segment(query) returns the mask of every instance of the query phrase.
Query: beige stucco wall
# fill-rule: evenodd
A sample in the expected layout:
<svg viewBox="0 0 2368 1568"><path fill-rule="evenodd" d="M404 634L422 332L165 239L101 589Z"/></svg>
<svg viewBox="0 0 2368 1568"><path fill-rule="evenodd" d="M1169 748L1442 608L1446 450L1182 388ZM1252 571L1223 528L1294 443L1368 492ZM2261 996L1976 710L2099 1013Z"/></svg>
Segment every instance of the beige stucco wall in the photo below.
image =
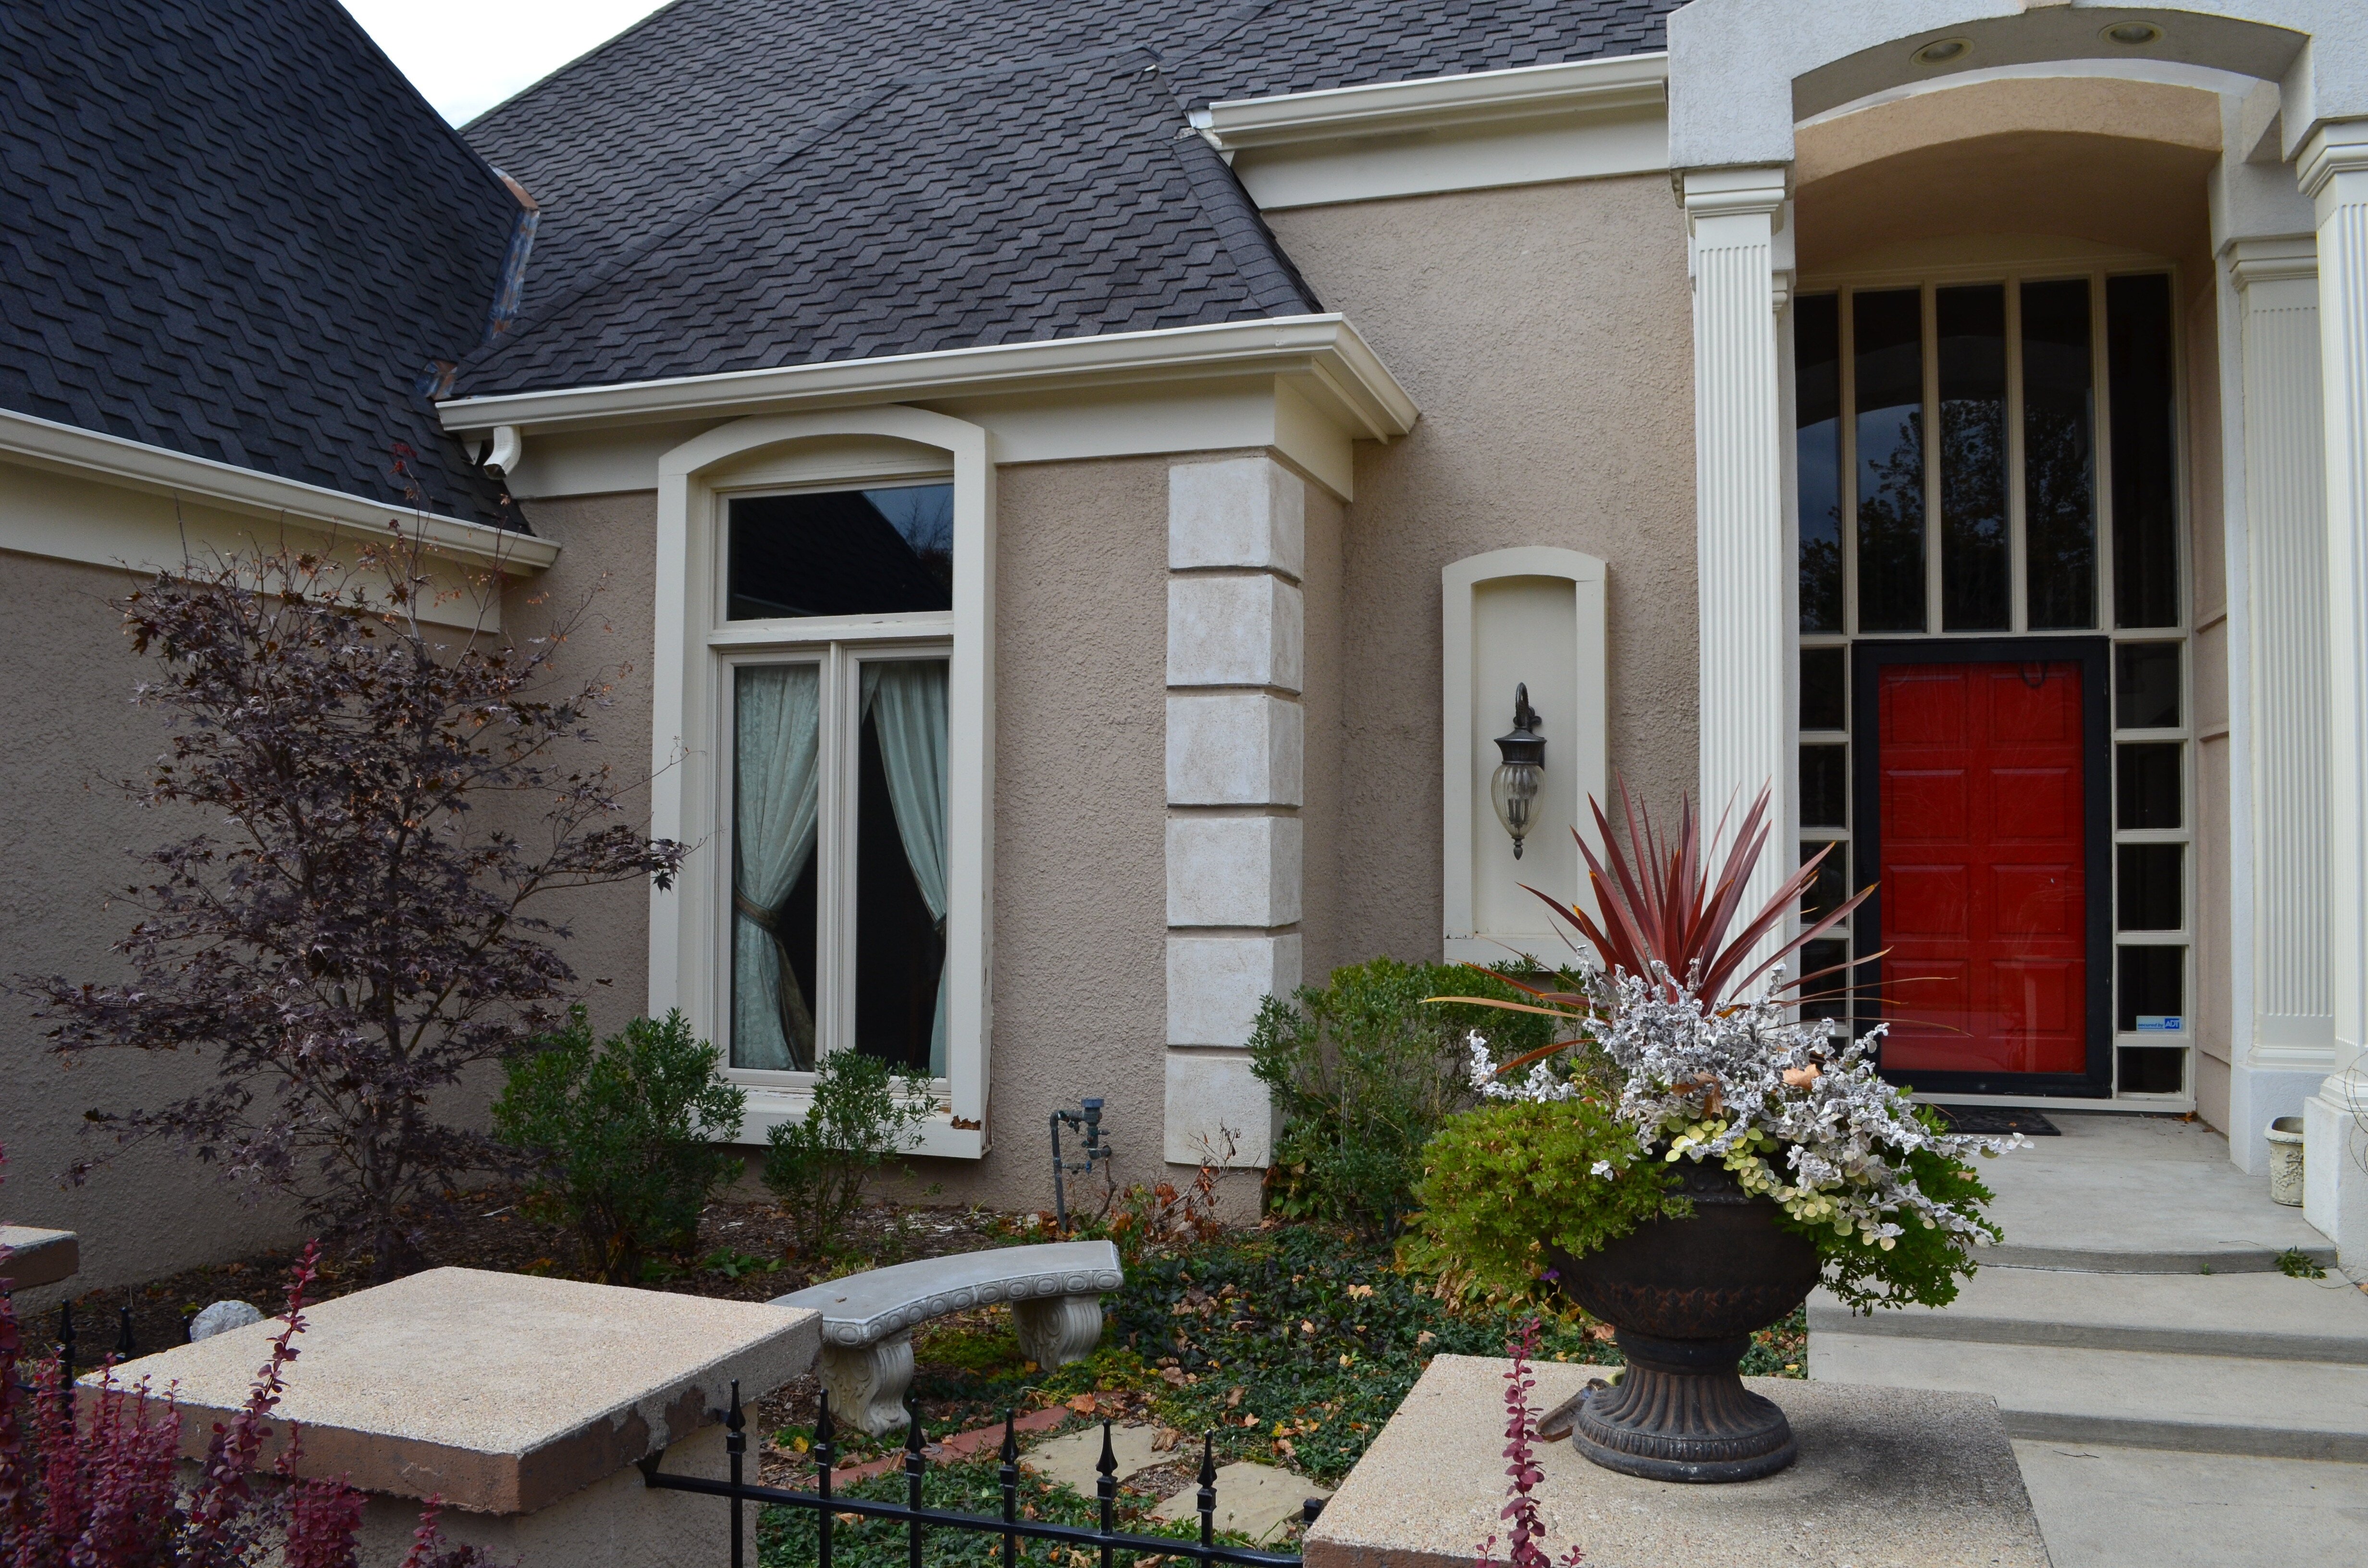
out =
<svg viewBox="0 0 2368 1568"><path fill-rule="evenodd" d="M127 972L110 949L138 917L132 906L108 899L143 879L131 854L198 831L197 821L138 808L111 781L138 778L165 746L162 718L128 703L134 682L154 672L131 653L108 601L134 580L124 571L0 551L0 730L9 740L0 750L0 983L54 974L77 982L116 982ZM85 1134L85 1110L156 1108L211 1084L211 1062L195 1054L100 1051L66 1063L52 1054L28 997L0 993L0 1141L7 1155L0 1218L79 1232L83 1269L73 1289L131 1282L290 1240L295 1234L291 1216L277 1206L252 1207L176 1150L157 1146L122 1152L78 1187L61 1189L57 1177L74 1161L110 1152L110 1142ZM54 1289L28 1298L32 1306L58 1293Z"/></svg>
<svg viewBox="0 0 2368 1568"><path fill-rule="evenodd" d="M1645 801L1671 804L1695 786L1697 690L1691 326L1683 226L1665 178L1655 176L1440 195L1276 212L1268 220L1326 306L1348 314L1423 409L1417 430L1391 445L1359 443L1354 501L1345 508L1340 546L1342 600L1337 642L1319 642L1312 599L1309 646L1311 692L1338 665L1338 826L1319 863L1312 835L1307 886L1325 928L1311 927L1307 971L1378 954L1435 959L1441 944L1440 569L1482 551L1531 544L1577 549L1608 562L1609 762Z"/></svg>

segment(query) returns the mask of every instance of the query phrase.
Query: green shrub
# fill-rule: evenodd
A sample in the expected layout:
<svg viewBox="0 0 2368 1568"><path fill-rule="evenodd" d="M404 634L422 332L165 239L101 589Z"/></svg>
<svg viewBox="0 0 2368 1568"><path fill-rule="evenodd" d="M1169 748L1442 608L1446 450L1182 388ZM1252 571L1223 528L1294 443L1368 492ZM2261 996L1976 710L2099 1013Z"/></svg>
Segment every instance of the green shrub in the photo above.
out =
<svg viewBox="0 0 2368 1568"><path fill-rule="evenodd" d="M1425 1143L1452 1114L1472 1103L1464 1037L1475 1028L1489 1037L1500 1060L1550 1043L1550 1021L1541 1017L1424 1000L1440 994L1521 1000L1520 992L1469 965L1410 964L1384 958L1335 971L1325 988L1302 987L1288 1003L1270 996L1262 1003L1248 1049L1254 1071L1271 1089L1285 1119L1269 1179L1269 1204L1283 1215L1336 1221L1394 1234L1412 1206Z"/></svg>
<svg viewBox="0 0 2368 1568"><path fill-rule="evenodd" d="M745 1104L745 1093L717 1077L721 1053L694 1038L678 1010L661 1022L639 1017L597 1048L585 1009L572 1008L566 1027L507 1065L507 1083L492 1113L497 1138L529 1155L529 1210L574 1231L581 1245L586 1272L611 1284L637 1283L653 1251L687 1250L695 1244L698 1218L711 1193L740 1168L736 1153L716 1144L737 1131Z"/></svg>
<svg viewBox="0 0 2368 1568"><path fill-rule="evenodd" d="M885 1062L854 1050L825 1054L815 1074L813 1103L803 1121L772 1127L761 1179L782 1202L801 1253L811 1257L825 1251L861 1200L865 1181L886 1162L917 1146L920 1127L931 1115L935 1103L927 1078L894 1074Z"/></svg>

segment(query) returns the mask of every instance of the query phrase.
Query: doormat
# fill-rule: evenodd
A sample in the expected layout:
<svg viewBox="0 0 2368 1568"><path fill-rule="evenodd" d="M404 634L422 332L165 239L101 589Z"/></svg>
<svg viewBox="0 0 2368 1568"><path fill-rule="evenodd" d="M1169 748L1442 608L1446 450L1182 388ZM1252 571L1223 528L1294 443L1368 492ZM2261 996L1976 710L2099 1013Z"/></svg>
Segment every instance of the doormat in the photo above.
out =
<svg viewBox="0 0 2368 1568"><path fill-rule="evenodd" d="M2018 1132L2026 1136L2060 1136L2060 1130L2038 1110L2006 1107L1935 1105L1931 1108L1940 1113L1954 1132L1964 1134L1997 1135Z"/></svg>

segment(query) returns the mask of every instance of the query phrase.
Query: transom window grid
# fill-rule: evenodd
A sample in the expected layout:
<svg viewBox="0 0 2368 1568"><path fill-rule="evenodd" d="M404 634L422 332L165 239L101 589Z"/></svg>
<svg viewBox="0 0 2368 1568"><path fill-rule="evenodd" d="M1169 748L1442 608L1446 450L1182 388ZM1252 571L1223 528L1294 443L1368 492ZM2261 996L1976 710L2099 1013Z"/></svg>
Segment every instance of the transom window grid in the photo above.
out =
<svg viewBox="0 0 2368 1568"><path fill-rule="evenodd" d="M1951 269L1914 277L1872 277L1798 298L1796 325L1827 301L1837 333L1832 477L1821 486L1813 466L1807 370L1796 387L1801 551L1798 716L1801 862L1833 848L1800 910L1804 926L1841 902L1868 874L1852 862L1850 644L1861 636L1907 639L2093 633L2112 642L2113 932L2112 971L2089 980L2114 987L2114 1097L2177 1102L2192 1096L2195 884L2192 719L2184 511L2179 481L2180 378L2174 331L2169 369L2172 518L2167 595L2156 562L2143 564L2132 587L2114 572L2115 436L2109 288L2115 278L2164 278L2175 301L2177 281L2162 268L2041 266ZM1948 579L1951 544L1964 562L1964 530L1947 538L1943 462L1921 463L1923 629L1866 630L1860 621L1861 468L1855 296L1913 291L1917 307L1921 431L1941 429L1942 297L1988 288L2002 294L2003 377L2005 625L1979 625ZM2087 285L2093 553L2086 618L2032 612L2022 285L2078 282ZM1799 956L1798 973L1837 971L1804 987L1804 1017L1850 1017L1849 988L1880 983L1870 959L1855 957L1849 921ZM1813 507L1823 498L1833 505L1839 602L1818 603ZM2138 614L2116 610L2117 595L2134 599Z"/></svg>
<svg viewBox="0 0 2368 1568"><path fill-rule="evenodd" d="M811 666L819 679L820 795L814 859L815 892L814 971L817 994L811 998L816 1059L857 1046L858 886L863 668L868 665L952 657L954 617L952 611L904 611L732 619L729 549L715 551L712 616L707 642L714 656L715 711L720 717L714 836L709 847L721 868L737 864L734 743L738 732L737 674L742 668L780 665ZM751 1085L810 1090L814 1074L730 1065L727 1076ZM733 499L849 492L848 483L834 483L716 492L719 517L728 519ZM732 966L728 938L719 966L719 1046L732 1063ZM734 931L734 887L722 876L717 930ZM864 488L872 490L943 485L944 479L931 476ZM932 1079L942 1104L951 1085L942 1074Z"/></svg>

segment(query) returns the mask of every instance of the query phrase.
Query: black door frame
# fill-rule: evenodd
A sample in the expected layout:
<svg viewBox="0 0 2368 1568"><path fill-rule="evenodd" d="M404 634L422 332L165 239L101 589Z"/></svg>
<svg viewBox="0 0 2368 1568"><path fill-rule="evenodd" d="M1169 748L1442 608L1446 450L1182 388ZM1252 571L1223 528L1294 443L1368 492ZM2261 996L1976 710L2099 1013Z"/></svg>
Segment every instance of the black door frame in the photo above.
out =
<svg viewBox="0 0 2368 1568"><path fill-rule="evenodd" d="M1860 877L1877 885L1852 918L1854 947L1859 956L1882 951L1880 754L1877 673L1887 666L1957 663L2075 663L2083 676L2084 856L2087 888L2087 1071L2083 1074L2015 1074L1882 1070L1885 1078L1928 1094L2106 1098L2112 1094L2113 907L2112 791L2111 640L2102 636L2062 637L1861 639L1851 643L1852 846ZM1853 1030L1861 1035L1884 1018L1884 999L1853 988ZM1861 988L1879 984L1879 970L1869 971L1866 959L1855 956L1853 974Z"/></svg>

